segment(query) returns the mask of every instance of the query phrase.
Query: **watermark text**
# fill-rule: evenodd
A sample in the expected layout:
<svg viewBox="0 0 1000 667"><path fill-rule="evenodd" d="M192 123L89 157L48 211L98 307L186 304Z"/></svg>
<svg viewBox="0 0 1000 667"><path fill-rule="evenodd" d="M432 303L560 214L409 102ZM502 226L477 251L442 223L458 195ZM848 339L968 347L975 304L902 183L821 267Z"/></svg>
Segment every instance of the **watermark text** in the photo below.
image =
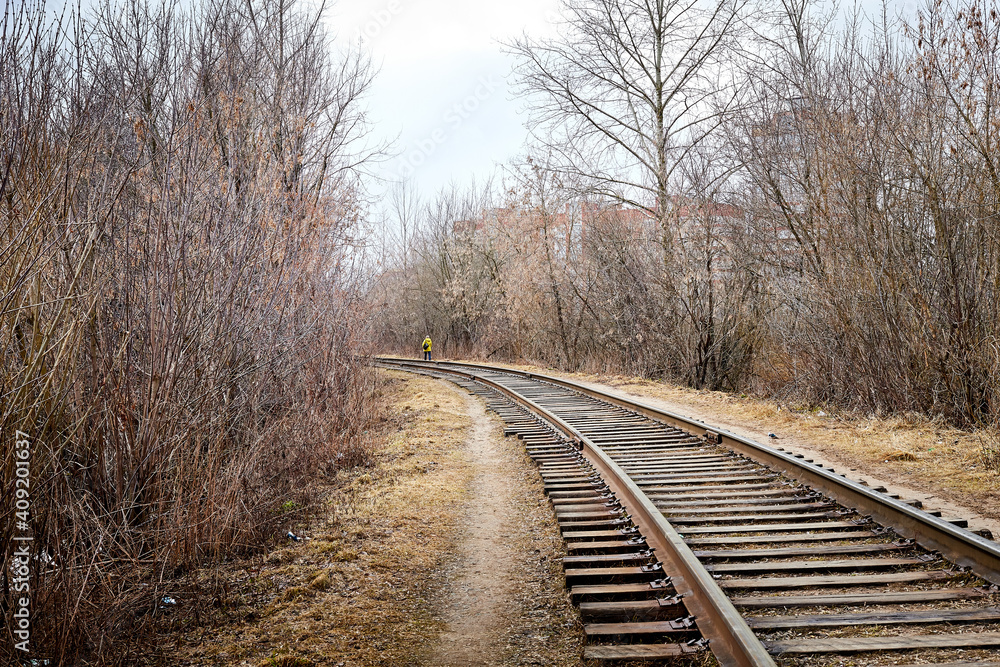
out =
<svg viewBox="0 0 1000 667"><path fill-rule="evenodd" d="M16 649L25 652L29 652L30 632L30 605L31 601L30 580L30 544L33 540L30 523L30 477L31 443L28 434L17 430L15 434L15 487L14 491L15 521L15 533L13 537L13 551L11 565L13 600L13 620L12 627Z"/></svg>

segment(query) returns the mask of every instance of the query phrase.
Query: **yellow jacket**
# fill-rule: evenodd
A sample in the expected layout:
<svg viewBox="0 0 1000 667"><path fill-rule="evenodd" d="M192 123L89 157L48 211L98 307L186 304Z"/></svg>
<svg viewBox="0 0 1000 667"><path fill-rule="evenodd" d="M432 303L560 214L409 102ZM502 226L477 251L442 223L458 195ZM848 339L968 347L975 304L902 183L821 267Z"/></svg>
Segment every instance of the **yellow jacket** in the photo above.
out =
<svg viewBox="0 0 1000 667"><path fill-rule="evenodd" d="M422 345L422 349L427 352L431 351L432 347L432 342L429 336L424 339Z"/></svg>

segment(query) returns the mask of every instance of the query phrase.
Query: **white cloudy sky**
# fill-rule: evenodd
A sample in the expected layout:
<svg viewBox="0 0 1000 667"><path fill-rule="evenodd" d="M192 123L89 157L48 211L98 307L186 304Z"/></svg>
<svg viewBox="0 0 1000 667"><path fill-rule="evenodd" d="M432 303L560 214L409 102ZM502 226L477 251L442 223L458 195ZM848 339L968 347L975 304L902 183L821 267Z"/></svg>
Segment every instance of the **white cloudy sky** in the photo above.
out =
<svg viewBox="0 0 1000 667"><path fill-rule="evenodd" d="M527 31L536 36L551 34L559 0L510 0L487 2L472 0L339 0L328 12L328 20L339 39L362 40L380 70L368 103L378 136L394 140L400 156L385 163L380 170L384 177L397 180L406 175L425 198L453 180L464 185L474 176L480 179L493 171L494 166L521 152L525 136L524 117L518 113L522 106L513 96L506 81L512 64L499 45Z"/></svg>

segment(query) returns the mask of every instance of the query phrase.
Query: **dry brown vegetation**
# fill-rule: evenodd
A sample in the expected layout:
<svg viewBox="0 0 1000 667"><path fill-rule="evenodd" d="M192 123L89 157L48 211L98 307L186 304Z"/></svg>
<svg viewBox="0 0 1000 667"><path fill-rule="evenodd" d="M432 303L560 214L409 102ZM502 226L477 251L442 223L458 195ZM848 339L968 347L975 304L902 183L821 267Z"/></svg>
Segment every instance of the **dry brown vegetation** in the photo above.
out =
<svg viewBox="0 0 1000 667"><path fill-rule="evenodd" d="M1000 416L1000 251L997 105L1000 100L1000 20L994 0L934 0L907 17L829 16L818 2L800 0L778 3L701 2L692 13L679 12L679 3L626 0L566 0L563 33L549 41L522 40L510 47L521 63L516 73L533 113L533 156L507 169L500 185L466 191L449 190L422 208L403 195L394 211L405 233L375 301L383 305L384 347L410 355L426 332L433 334L439 354L552 364L564 369L618 372L676 380L694 387L746 391L814 406L835 405L877 414L936 414L961 427L982 428ZM989 446L982 461L996 465Z"/></svg>
<svg viewBox="0 0 1000 667"><path fill-rule="evenodd" d="M181 602L163 618L163 648L173 664L278 666L283 665L429 665L445 623L441 607L457 568L456 553L476 467L468 448L471 422L464 394L447 383L393 372L387 392L394 414L392 433L367 469L343 470L322 490L324 514L298 532L310 538L229 566L221 573L228 584L224 597L214 584L216 571L199 572L182 582L174 593ZM562 585L560 540L535 470L517 440L500 441L518 463L510 481L524 510L514 522L518 532L508 541L521 557L518 569L507 577L517 604L504 609L497 624L502 632L495 640L495 664L580 665L582 630ZM490 437L501 438L495 424Z"/></svg>
<svg viewBox="0 0 1000 667"><path fill-rule="evenodd" d="M389 441L379 448L369 469L341 470L322 493L322 515L296 533L305 539L229 567L225 579L235 582L230 608L204 618L193 608L179 608L168 626L174 636L162 642L165 648L175 644L174 657L183 664L278 664L281 659L297 658L311 664L410 664L426 641L440 630L440 622L432 616L429 600L443 583L440 575L458 520L469 472L462 445L469 425L460 395L433 382L415 380L421 386L414 392L398 380L389 390L395 417Z"/></svg>
<svg viewBox="0 0 1000 667"><path fill-rule="evenodd" d="M196 3L95 2L85 14L7 0L0 28L0 423L3 479L0 518L3 609L8 610L13 596L8 565L15 533L14 430L27 433L31 451L31 658L61 664L130 664L172 578L196 566L260 549L278 534L290 516L310 506L310 479L365 461L372 446L371 424L380 411L375 374L355 359L354 339L364 319L353 290L359 168L369 157L360 98L372 79L366 60L356 55L335 53L318 17L291 0L208 0ZM0 640L0 661L9 663L19 656L6 629Z"/></svg>

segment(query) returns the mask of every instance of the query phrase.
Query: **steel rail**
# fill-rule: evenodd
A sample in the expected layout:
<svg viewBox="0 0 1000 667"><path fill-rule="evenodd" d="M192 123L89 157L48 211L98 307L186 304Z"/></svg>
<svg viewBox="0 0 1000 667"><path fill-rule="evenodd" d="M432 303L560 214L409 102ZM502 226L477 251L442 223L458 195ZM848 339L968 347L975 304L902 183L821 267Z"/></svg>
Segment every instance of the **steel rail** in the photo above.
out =
<svg viewBox="0 0 1000 667"><path fill-rule="evenodd" d="M802 460L788 453L694 419L640 402L600 391L571 381L542 374L479 364L450 362L430 362L439 368L441 364L485 371L507 373L560 386L690 432L702 434L731 449L813 488L891 528L901 535L914 540L926 549L939 552L950 561L964 567L994 584L1000 584L1000 545L985 538L816 464Z"/></svg>
<svg viewBox="0 0 1000 667"><path fill-rule="evenodd" d="M699 631L709 640L709 647L721 664L727 667L775 667L775 663L765 647L755 635L735 606L676 531L640 488L630 479L629 475L586 435L547 409L501 384L479 375L449 368L438 363L386 358L376 359L390 366L426 369L431 368L438 372L449 373L481 383L502 394L536 414L582 446L582 453L601 474L604 481L626 509L650 546L665 555L664 567L673 566L668 572L675 589L684 596L685 604L695 617ZM462 364L476 370L509 372L505 369ZM517 376L528 377L525 373L514 371ZM537 375L532 379L544 379Z"/></svg>

